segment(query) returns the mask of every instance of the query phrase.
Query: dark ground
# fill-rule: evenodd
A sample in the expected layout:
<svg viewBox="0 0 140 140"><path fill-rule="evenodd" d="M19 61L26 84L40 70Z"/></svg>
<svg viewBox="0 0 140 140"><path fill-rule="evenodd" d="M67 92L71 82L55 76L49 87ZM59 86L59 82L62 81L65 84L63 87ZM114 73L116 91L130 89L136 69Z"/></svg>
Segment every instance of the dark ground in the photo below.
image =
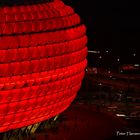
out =
<svg viewBox="0 0 140 140"><path fill-rule="evenodd" d="M54 130L51 130L47 131L47 129L42 132L38 133L36 133L28 139L30 139L34 138L36 140L47 140L45 139L52 140L105 140L113 138L112 135L116 136L116 132L120 130L125 128L126 124L124 121L108 113L101 108L96 107L95 105L77 104L73 104L64 112L59 116L60 123L58 123L58 127Z"/></svg>

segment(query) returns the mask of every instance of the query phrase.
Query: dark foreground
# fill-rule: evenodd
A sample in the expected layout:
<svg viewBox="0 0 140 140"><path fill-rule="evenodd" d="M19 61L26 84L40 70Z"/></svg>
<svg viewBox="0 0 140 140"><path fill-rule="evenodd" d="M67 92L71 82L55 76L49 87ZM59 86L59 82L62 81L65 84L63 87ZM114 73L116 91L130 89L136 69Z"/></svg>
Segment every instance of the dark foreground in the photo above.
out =
<svg viewBox="0 0 140 140"><path fill-rule="evenodd" d="M115 138L111 136L116 136L117 132L118 131L123 129L126 127L126 123L124 121L117 117L113 116L102 109L97 107L94 105L77 104L75 105L76 104L72 105L64 112L59 116L58 120L59 122L55 128L51 129L48 130L48 129L37 132L29 137L27 138L30 140L105 140L113 138L113 139Z"/></svg>

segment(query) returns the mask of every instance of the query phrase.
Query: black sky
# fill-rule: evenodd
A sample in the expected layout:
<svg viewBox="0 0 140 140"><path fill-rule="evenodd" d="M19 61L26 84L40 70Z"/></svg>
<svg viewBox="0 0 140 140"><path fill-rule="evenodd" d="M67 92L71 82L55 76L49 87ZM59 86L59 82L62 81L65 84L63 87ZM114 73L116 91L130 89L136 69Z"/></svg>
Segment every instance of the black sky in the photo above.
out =
<svg viewBox="0 0 140 140"><path fill-rule="evenodd" d="M89 38L88 48L91 50L104 50L108 49L111 50L113 55L119 57L119 56L123 58L123 63L140 63L140 55L139 51L140 43L140 10L138 2L136 4L134 1L122 0L112 1L114 0L63 0L65 3L73 7L77 13L81 16L82 21L86 24L87 30L88 40ZM94 39L98 40L96 41L96 46L94 43ZM136 53L136 57L132 57L134 53Z"/></svg>
<svg viewBox="0 0 140 140"><path fill-rule="evenodd" d="M111 0L106 0L108 1L102 0L64 0L65 2L66 3L70 5L74 8L76 12L80 14L82 19L87 26L87 31L90 36L88 37L92 38L93 32L97 30L97 39L102 47L120 48L124 47L125 48L132 47L136 49L140 45L139 41L140 35L140 11L138 5L132 1L124 0L117 0L116 2ZM96 22L96 27L95 25Z"/></svg>

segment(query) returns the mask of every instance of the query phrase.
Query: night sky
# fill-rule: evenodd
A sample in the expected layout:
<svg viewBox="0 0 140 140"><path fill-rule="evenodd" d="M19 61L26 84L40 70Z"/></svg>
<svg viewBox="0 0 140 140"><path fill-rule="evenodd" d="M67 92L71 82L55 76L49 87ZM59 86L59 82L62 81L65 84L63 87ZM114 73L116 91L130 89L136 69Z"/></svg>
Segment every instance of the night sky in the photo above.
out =
<svg viewBox="0 0 140 140"><path fill-rule="evenodd" d="M119 64L127 64L132 63L132 64L136 63L140 63L140 55L139 51L140 41L140 11L138 5L138 3L134 3L133 1L123 0L124 1L120 0L115 1L109 0L106 1L102 0L63 0L65 3L73 7L77 13L81 16L82 22L86 23L87 30L88 40L89 38L88 46L89 50L98 50L102 51L102 55L105 56L105 52L107 49L110 53L109 56L104 59L105 60L110 64L114 63L113 61L117 60L119 57L120 61ZM91 57L87 57L89 58L89 62L92 63L92 55ZM109 60L112 59L112 61Z"/></svg>

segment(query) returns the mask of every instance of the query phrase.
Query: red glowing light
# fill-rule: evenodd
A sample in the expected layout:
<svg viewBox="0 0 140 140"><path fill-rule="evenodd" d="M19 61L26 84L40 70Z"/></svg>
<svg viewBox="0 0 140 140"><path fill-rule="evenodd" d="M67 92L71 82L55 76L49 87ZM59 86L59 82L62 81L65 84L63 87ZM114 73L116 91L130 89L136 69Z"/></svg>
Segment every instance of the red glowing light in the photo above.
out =
<svg viewBox="0 0 140 140"><path fill-rule="evenodd" d="M1 7L0 12L0 132L2 132L30 125L50 118L64 111L71 103L74 99L78 90L79 90L84 74L84 70L87 62L86 60L87 50L86 46L87 40L85 26L80 23L80 19L78 15L74 13L72 7L66 6L62 1L56 0L55 1L41 4L31 5L5 7Z"/></svg>

